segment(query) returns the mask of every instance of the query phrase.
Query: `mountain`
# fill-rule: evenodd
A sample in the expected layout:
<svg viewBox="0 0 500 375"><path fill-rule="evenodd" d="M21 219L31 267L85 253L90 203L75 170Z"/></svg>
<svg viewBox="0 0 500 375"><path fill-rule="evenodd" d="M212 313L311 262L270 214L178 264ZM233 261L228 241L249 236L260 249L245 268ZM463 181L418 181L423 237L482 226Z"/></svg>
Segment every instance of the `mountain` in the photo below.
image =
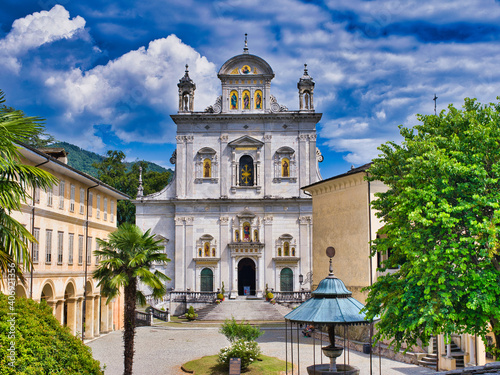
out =
<svg viewBox="0 0 500 375"><path fill-rule="evenodd" d="M85 150L75 145L65 142L57 142L47 147L63 147L68 154L68 165L97 178L97 170L91 164L102 161L106 157L93 152ZM149 171L162 172L172 171L157 164L146 161ZM126 162L127 170L130 170L131 166L136 162Z"/></svg>

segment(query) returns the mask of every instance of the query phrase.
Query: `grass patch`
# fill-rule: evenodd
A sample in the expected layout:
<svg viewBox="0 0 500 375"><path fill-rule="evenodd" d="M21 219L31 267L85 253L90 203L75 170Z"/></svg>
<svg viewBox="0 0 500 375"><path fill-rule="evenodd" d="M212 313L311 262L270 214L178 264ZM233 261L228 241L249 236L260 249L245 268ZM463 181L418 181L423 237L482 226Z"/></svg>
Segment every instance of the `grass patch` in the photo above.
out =
<svg viewBox="0 0 500 375"><path fill-rule="evenodd" d="M218 355L214 355L212 356L206 356L186 363L181 367L185 370L190 371L194 371L194 375L228 375L228 370L221 365L217 363L217 359ZM286 362L285 361L272 357L262 355L258 358L261 360L253 362L248 368L246 372L241 372L247 375L260 375L264 374L273 375L278 375L285 371ZM291 370L291 363L288 364L288 369Z"/></svg>

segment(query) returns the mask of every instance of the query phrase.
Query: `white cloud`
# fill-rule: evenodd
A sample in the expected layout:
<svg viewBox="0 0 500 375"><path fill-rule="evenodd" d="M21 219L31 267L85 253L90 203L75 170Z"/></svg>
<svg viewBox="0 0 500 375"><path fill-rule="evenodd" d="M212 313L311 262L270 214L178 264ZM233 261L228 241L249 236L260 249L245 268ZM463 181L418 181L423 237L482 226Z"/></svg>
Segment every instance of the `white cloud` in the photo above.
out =
<svg viewBox="0 0 500 375"><path fill-rule="evenodd" d="M363 119L355 118L351 118L353 119L330 121L328 122L321 128L320 135L325 138L336 138L344 136L350 136L362 134L367 132L369 128L369 124Z"/></svg>
<svg viewBox="0 0 500 375"><path fill-rule="evenodd" d="M0 41L0 49L3 53L0 57L0 64L17 73L21 67L18 57L30 50L58 40L71 38L79 32L84 31L85 21L82 17L78 16L71 19L68 11L62 5L56 5L49 11L36 12L23 18L18 19L12 24L12 29L6 37Z"/></svg>
<svg viewBox="0 0 500 375"><path fill-rule="evenodd" d="M189 64L189 74L197 86L195 94L195 110L202 110L214 102L218 92L218 87L215 65L174 35L150 42L147 48L143 47L129 52L116 59L85 72L77 68L67 72L58 72L46 78L45 84L49 87L54 100L64 103L66 110L65 116L70 122L82 115L92 115L98 118L101 123L111 123L115 132L123 141L172 142L172 136L165 140L159 132L157 137L152 137L150 133L143 133L141 124L133 124L139 108L148 107L151 111L161 113L165 117L177 110L178 96L176 83L184 74L185 64ZM159 124L147 124L147 126L155 128Z"/></svg>
<svg viewBox="0 0 500 375"><path fill-rule="evenodd" d="M348 152L348 154L344 156L344 160L355 165L361 165L370 162L373 158L377 157L380 152L376 149L382 144L388 141L384 138L360 138L358 139L337 139L328 141L327 145L337 152Z"/></svg>

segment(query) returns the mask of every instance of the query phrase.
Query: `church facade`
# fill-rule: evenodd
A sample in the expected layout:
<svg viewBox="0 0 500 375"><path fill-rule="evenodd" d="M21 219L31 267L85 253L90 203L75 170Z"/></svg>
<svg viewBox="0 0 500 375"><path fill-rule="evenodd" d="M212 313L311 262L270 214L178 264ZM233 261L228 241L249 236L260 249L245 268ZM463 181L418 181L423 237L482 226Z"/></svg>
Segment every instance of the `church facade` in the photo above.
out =
<svg viewBox="0 0 500 375"><path fill-rule="evenodd" d="M312 275L312 199L299 188L321 180L318 164L322 157L316 146L316 126L322 115L315 112L313 103L314 83L306 68L298 83L299 110L292 111L279 104L271 92L271 82L275 75L269 64L260 57L249 54L246 45L242 54L233 57L223 64L218 73L223 91L214 104L202 112L194 112L196 86L189 76L188 68L179 82L179 112L171 116L177 127L177 147L171 160L175 165L175 175L171 183L158 193L143 197L140 191L136 200L136 223L144 230L149 229L164 240L166 251L171 261L167 266L156 266L172 279L168 288L177 291L215 291L224 284L227 297L234 298L238 295L263 296L266 287L279 291L296 291L303 287L309 289L310 284L300 284L298 275Z"/></svg>

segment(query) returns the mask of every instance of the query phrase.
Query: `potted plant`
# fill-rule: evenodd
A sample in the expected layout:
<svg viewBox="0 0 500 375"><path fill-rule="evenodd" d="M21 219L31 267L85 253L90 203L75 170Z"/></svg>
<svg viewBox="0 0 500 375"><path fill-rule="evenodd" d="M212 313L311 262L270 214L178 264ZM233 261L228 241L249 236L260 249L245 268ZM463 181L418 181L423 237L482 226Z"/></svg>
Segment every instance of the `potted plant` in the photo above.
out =
<svg viewBox="0 0 500 375"><path fill-rule="evenodd" d="M266 301L268 301L268 302L273 300L274 296L273 293L269 292L267 292L266 297Z"/></svg>
<svg viewBox="0 0 500 375"><path fill-rule="evenodd" d="M198 316L197 312L196 314L193 306L190 306L188 310L189 311L185 313L185 317L190 321L195 320Z"/></svg>

